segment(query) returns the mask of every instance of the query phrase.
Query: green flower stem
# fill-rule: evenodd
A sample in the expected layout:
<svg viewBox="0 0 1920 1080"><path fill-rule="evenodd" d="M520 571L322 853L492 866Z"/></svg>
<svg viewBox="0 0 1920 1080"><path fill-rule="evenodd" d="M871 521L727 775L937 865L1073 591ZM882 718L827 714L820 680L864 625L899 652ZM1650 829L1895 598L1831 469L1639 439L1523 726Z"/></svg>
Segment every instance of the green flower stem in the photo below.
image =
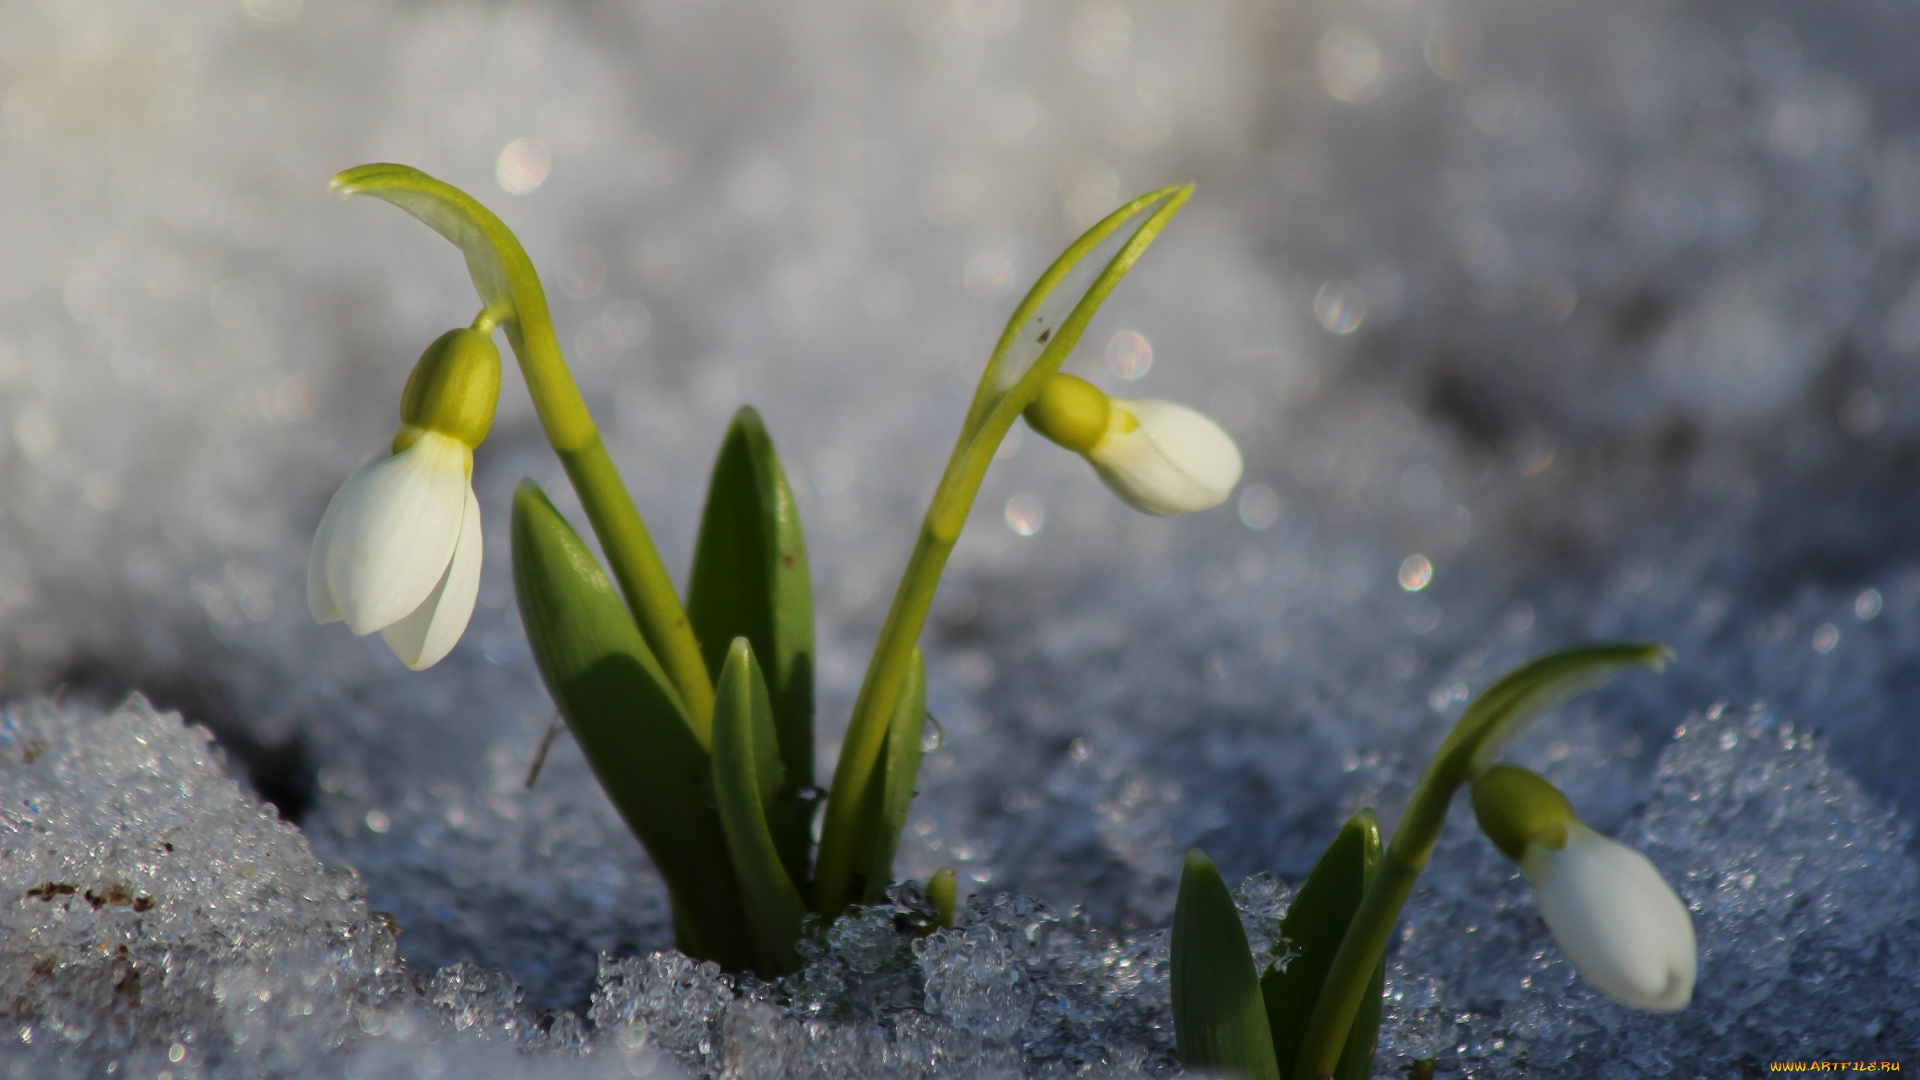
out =
<svg viewBox="0 0 1920 1080"><path fill-rule="evenodd" d="M815 872L814 910L831 920L851 901L851 884L861 853L855 850L863 808L859 795L871 784L888 730L889 711L900 694L917 641L944 570L991 460L1015 413L1007 413L1005 422L990 425L956 450L934 496L885 621L853 711L830 791Z"/></svg>
<svg viewBox="0 0 1920 1080"><path fill-rule="evenodd" d="M876 770L890 720L941 575L998 446L1014 420L1040 392L1065 359L1099 306L1193 191L1191 185L1175 185L1150 192L1121 207L1083 234L1045 271L1011 317L989 361L898 587L856 700L830 790L815 870L813 908L829 920L838 916L852 897L854 875L865 871L861 843L865 796Z"/></svg>
<svg viewBox="0 0 1920 1080"><path fill-rule="evenodd" d="M1672 654L1664 645L1640 643L1605 643L1566 650L1535 659L1498 680L1467 709L1427 766L1336 955L1307 1026L1294 1067L1285 1074L1293 1080L1322 1080L1333 1074L1374 971L1386 949L1402 909L1438 841L1448 811L1459 788L1488 767L1541 714L1578 691L1590 688L1624 666L1645 665L1658 669Z"/></svg>
<svg viewBox="0 0 1920 1080"><path fill-rule="evenodd" d="M688 619L647 530L615 468L559 349L538 275L520 243L498 217L466 193L407 166L375 163L345 171L334 177L333 187L343 195L370 195L392 202L439 232L461 249L485 309L473 325L504 328L546 436L561 460L642 635L679 694L702 743L709 742L714 690Z"/></svg>

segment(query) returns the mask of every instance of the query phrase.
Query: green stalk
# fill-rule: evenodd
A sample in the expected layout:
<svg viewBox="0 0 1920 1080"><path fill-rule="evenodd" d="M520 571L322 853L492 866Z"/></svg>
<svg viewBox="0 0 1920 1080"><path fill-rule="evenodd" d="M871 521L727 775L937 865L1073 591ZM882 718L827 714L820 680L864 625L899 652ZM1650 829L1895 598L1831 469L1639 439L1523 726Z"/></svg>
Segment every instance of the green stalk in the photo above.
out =
<svg viewBox="0 0 1920 1080"><path fill-rule="evenodd" d="M831 920L851 901L854 877L865 870L859 839L866 834L864 794L877 767L891 718L942 573L995 452L1013 421L1058 369L1107 295L1191 194L1192 185L1177 185L1148 193L1119 208L1076 240L1042 275L1012 315L988 363L900 581L859 691L830 788L815 871L813 910Z"/></svg>
<svg viewBox="0 0 1920 1080"><path fill-rule="evenodd" d="M401 207L458 246L466 256L469 272L486 309L476 324L497 322L506 332L546 436L563 465L607 557L614 578L647 643L678 692L702 743L709 741L714 689L679 598L625 485L621 481L557 343L543 291L533 265L515 236L491 211L465 193L410 166L371 163L335 175L332 187L344 196L372 195Z"/></svg>
<svg viewBox="0 0 1920 1080"><path fill-rule="evenodd" d="M1621 668L1642 664L1658 670L1673 654L1664 645L1640 643L1612 643L1577 647L1535 659L1498 680L1469 707L1427 766L1336 955L1307 1026L1294 1067L1285 1074L1294 1080L1323 1080L1333 1074L1373 973L1384 955L1400 913L1439 838L1450 805L1459 788L1490 766L1540 715L1574 694L1593 687Z"/></svg>

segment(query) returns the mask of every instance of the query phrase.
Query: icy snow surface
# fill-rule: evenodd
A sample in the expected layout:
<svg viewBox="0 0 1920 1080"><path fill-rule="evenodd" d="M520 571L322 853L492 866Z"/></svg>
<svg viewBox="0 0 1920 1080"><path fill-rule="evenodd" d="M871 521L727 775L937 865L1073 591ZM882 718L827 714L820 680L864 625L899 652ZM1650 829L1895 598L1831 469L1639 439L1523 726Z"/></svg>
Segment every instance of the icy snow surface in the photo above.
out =
<svg viewBox="0 0 1920 1080"><path fill-rule="evenodd" d="M1392 822L1421 763L1473 692L1532 652L1601 635L1668 640L1681 661L1572 703L1516 748L1597 826L1643 847L1694 906L1703 956L1695 1007L1674 1017L1628 1015L1579 984L1545 935L1525 886L1459 816L1407 911L1380 1074L1437 1053L1443 1076L1729 1076L1789 1057L1916 1060L1920 930L1912 829L1920 805L1920 175L1920 10L1893 0L1515 0L623 2L25 0L0 6L0 664L12 704L0 729L0 1069L25 1076L897 1075L1164 1071L1170 1047L1159 945L1183 849L1202 844L1234 879L1268 870L1295 884L1348 811L1372 803ZM710 454L736 405L760 407L800 493L820 609L823 772L932 480L1016 292L1082 227L1126 195L1189 178L1199 192L1092 326L1070 367L1123 396L1165 396L1211 409L1243 441L1248 479L1228 507L1170 522L1127 512L1069 455L1016 436L989 477L927 631L931 708L942 723L898 867L909 878L953 862L980 902L962 929L911 939L912 897L829 932L795 982L738 985L670 954L664 891L564 738L531 792L521 782L551 713L514 618L504 529L507 492L525 474L573 505L514 376L474 474L489 532L480 608L448 661L410 676L377 641L311 625L303 601L305 547L330 492L389 437L410 360L476 308L456 252L387 205L332 199L326 176L367 160L405 161L472 190L516 227L546 277L563 343L670 566L685 567ZM1268 934L1286 887L1256 878L1249 926Z"/></svg>

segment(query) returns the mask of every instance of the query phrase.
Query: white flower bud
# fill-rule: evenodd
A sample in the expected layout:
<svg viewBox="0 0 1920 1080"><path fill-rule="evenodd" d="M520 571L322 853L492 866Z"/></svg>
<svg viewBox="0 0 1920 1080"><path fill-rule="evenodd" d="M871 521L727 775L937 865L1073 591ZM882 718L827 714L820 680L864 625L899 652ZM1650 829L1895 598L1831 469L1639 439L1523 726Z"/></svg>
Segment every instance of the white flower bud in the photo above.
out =
<svg viewBox="0 0 1920 1080"><path fill-rule="evenodd" d="M1227 500L1243 471L1242 457L1232 438L1213 419L1195 410L1163 400L1111 400L1111 417L1106 435L1084 454L1104 482L1129 505L1149 514L1170 515L1206 510Z"/></svg>
<svg viewBox="0 0 1920 1080"><path fill-rule="evenodd" d="M408 667L419 671L443 659L464 632L478 594L482 549L479 508L470 483L472 452L459 438L426 430L398 452L370 463L347 481L333 497L316 532L309 559L308 596L310 611L321 624L344 620L356 636L380 631L388 645Z"/></svg>
<svg viewBox="0 0 1920 1080"><path fill-rule="evenodd" d="M1638 852L1601 835L1576 820L1565 824L1565 843L1557 849L1540 842L1529 843L1519 864L1537 894L1542 915L1563 953L1588 981L1610 998L1635 1009L1658 1012L1680 1011L1690 1003L1696 972L1696 938L1687 909L1650 861Z"/></svg>

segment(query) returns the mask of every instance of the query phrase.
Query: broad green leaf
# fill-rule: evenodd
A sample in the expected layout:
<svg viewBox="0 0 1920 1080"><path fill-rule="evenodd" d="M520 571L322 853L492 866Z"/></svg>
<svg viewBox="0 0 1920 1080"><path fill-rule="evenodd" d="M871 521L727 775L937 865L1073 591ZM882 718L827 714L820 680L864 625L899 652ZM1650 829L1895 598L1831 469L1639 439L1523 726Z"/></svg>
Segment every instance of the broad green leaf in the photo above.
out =
<svg viewBox="0 0 1920 1080"><path fill-rule="evenodd" d="M1378 822L1371 809L1363 809L1349 820L1322 855L1290 905L1281 927L1282 936L1294 952L1283 964L1269 969L1260 981L1277 1058L1291 1068L1319 993L1380 858L1381 842ZM1367 1027L1364 1016L1354 1025L1356 1033ZM1372 1030L1377 1032L1378 1005L1375 1001ZM1346 1077L1346 1058L1336 1076ZM1370 1068L1371 1050L1366 1053Z"/></svg>
<svg viewBox="0 0 1920 1080"><path fill-rule="evenodd" d="M786 786L775 797L786 805L774 837L787 870L795 881L805 883L810 861L810 805L800 798L813 784L813 631L807 555L794 499L772 444L756 411L744 406L736 414L715 461L693 562L686 610L710 673L717 679L735 636L747 638L766 678Z"/></svg>
<svg viewBox="0 0 1920 1080"><path fill-rule="evenodd" d="M511 533L515 588L521 617L542 679L609 797L645 847L671 892L677 933L683 951L739 971L753 963L751 943L719 817L707 800L710 757L693 733L681 703L639 633L615 589L587 547L535 484L523 480L514 493Z"/></svg>
<svg viewBox="0 0 1920 1080"><path fill-rule="evenodd" d="M713 777L717 807L754 942L757 974L769 979L797 970L801 962L795 950L806 908L780 857L766 815L785 782L776 740L768 690L747 638L735 637L717 679L713 734Z"/></svg>
<svg viewBox="0 0 1920 1080"><path fill-rule="evenodd" d="M1659 643L1599 643L1559 651L1532 660L1499 679L1470 705L1436 754L1436 759L1454 757L1471 777L1492 766L1539 717L1573 696L1598 687L1619 671L1631 666L1648 666L1657 671L1675 656L1672 649Z"/></svg>
<svg viewBox="0 0 1920 1080"><path fill-rule="evenodd" d="M922 740L926 716L924 663L920 652L916 647L905 684L890 719L880 770L875 775L868 811L865 872L855 893L863 903L874 904L885 901L885 890L892 881L892 866L900 835L909 813L923 751Z"/></svg>
<svg viewBox="0 0 1920 1080"><path fill-rule="evenodd" d="M1197 848L1187 853L1171 929L1170 983L1177 1048L1183 1066L1190 1073L1205 1073L1240 1080L1280 1080L1267 1013L1247 937L1232 898L1215 865Z"/></svg>
<svg viewBox="0 0 1920 1080"><path fill-rule="evenodd" d="M1125 204L1084 233L1044 272L1013 313L986 367L962 430L963 444L982 431L1004 432L1014 415L1023 410L1071 351L1093 315L1165 225L1193 193L1191 183L1151 191Z"/></svg>

